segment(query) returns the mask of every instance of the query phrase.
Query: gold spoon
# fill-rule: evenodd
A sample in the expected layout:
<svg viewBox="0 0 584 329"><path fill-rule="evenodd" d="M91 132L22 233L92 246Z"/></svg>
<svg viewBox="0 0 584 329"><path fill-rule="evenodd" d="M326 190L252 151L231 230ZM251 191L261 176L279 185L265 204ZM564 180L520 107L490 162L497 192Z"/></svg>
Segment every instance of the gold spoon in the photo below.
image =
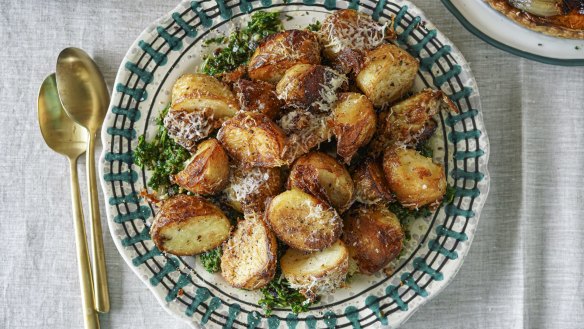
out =
<svg viewBox="0 0 584 329"><path fill-rule="evenodd" d="M95 143L107 111L109 100L109 93L103 77L95 62L82 50L77 48L65 48L58 56L56 71L56 76L58 93L66 113L77 123L86 128L89 134L89 142L87 148L87 175L89 190L89 199L91 207L91 217L90 215L92 248L93 255L92 264L94 284L94 292L96 311L104 313L110 310L107 277L107 273L105 261L99 205L95 166Z"/></svg>
<svg viewBox="0 0 584 329"><path fill-rule="evenodd" d="M77 171L77 158L85 152L87 141L87 132L67 116L60 102L56 86L55 74L51 74L43 81L38 98L38 118L41 131L47 145L52 149L68 158L70 166L70 181L73 207L76 248L81 288L85 328L94 329L99 329L99 319L94 307L92 284L92 277L81 202L79 191Z"/></svg>

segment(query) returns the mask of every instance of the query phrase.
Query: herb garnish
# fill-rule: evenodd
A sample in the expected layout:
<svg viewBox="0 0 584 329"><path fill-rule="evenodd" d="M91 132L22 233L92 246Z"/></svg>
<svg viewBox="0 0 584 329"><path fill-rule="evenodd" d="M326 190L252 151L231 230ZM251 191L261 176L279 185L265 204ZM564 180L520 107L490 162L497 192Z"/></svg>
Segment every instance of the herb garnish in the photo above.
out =
<svg viewBox="0 0 584 329"><path fill-rule="evenodd" d="M223 42L228 44L223 48L219 48L211 55L207 57L202 69L203 74L215 75L233 70L247 62L262 39L267 36L282 30L283 26L281 21L279 12L268 12L260 11L253 14L250 21L246 27L233 33Z"/></svg>
<svg viewBox="0 0 584 329"><path fill-rule="evenodd" d="M272 313L272 309L278 307L283 308L290 307L293 313L298 314L307 311L309 307L312 303L297 290L291 288L288 282L280 273L276 273L277 279L272 280L268 285L260 290L263 296L263 298L258 301L258 305L261 305L265 312L265 315L268 316Z"/></svg>
<svg viewBox="0 0 584 329"><path fill-rule="evenodd" d="M431 146L430 146L428 142L420 144L417 147L417 151L422 155L429 158L433 158L433 150Z"/></svg>
<svg viewBox="0 0 584 329"><path fill-rule="evenodd" d="M221 262L222 251L222 247L218 247L200 255L200 260L204 268L210 273L215 273L219 271Z"/></svg>
<svg viewBox="0 0 584 329"><path fill-rule="evenodd" d="M315 23L312 23L308 25L306 29L313 32L317 32L321 30L322 25L320 21L317 20Z"/></svg>
<svg viewBox="0 0 584 329"><path fill-rule="evenodd" d="M142 168L146 168L152 170L152 174L148 182L148 186L157 191L164 190L165 193L173 194L178 191L178 186L171 183L170 176L175 174L182 170L185 162L190 158L190 154L186 149L179 145L169 136L166 128L164 127L163 120L169 110L169 106L162 111L156 120L157 134L151 142L146 142L144 134L138 138L138 144L134 152L134 158L135 164Z"/></svg>

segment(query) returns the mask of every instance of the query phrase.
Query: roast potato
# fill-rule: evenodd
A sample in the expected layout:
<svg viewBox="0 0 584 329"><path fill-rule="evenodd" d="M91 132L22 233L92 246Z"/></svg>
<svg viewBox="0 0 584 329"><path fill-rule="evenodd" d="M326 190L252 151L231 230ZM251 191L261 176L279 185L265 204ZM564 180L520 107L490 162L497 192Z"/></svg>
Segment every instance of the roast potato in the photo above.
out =
<svg viewBox="0 0 584 329"><path fill-rule="evenodd" d="M338 239L335 243L321 251L309 253L294 249L288 249L281 260L281 265L282 273L289 283L292 288L299 289L301 293L310 300L315 300L316 296L320 294L330 292L339 287L345 282L349 267L349 253L345 244Z"/></svg>
<svg viewBox="0 0 584 329"><path fill-rule="evenodd" d="M320 54L321 48L317 35L309 31L301 30L289 30L276 33L271 35L262 40L249 61L248 68L248 73L249 77L255 80L261 80L276 84L282 77L287 69L297 64L319 64L321 60Z"/></svg>
<svg viewBox="0 0 584 329"><path fill-rule="evenodd" d="M441 202L446 190L447 184L443 166L432 162L432 159L425 157L415 150L396 147L396 145L385 149L383 160L383 169L390 189L395 195L398 201L405 207L411 209L416 209L426 205L432 207L436 206Z"/></svg>
<svg viewBox="0 0 584 329"><path fill-rule="evenodd" d="M193 193L203 195L212 195L217 193L224 189L228 182L229 176L229 161L226 153L223 148L216 139L211 138L200 143L195 154L183 170L173 177L174 183Z"/></svg>
<svg viewBox="0 0 584 329"><path fill-rule="evenodd" d="M287 140L285 135L281 128L263 114L248 112L241 112L234 117L228 120L218 132L217 138L231 157L243 166L247 168L258 166L263 167L279 167L287 163L283 158Z"/></svg>
<svg viewBox="0 0 584 329"><path fill-rule="evenodd" d="M257 167L250 169L244 169L241 167L236 167L232 169L228 185L224 191L225 202L234 209L243 213L263 213L265 206L265 201L269 198L281 193L281 176L279 168L267 168Z"/></svg>
<svg viewBox="0 0 584 329"><path fill-rule="evenodd" d="M376 48L367 52L364 65L356 77L356 83L359 88L372 102L377 107L392 103L403 97L412 87L419 67L419 62L406 51L397 46L388 44L383 44Z"/></svg>
<svg viewBox="0 0 584 329"><path fill-rule="evenodd" d="M319 35L323 45L323 55L330 60L336 59L340 52L347 48L351 49L368 50L372 49L382 44L386 40L392 40L397 38L393 28L393 22L382 24L373 20L370 16L351 9L345 9L336 11L328 16L323 22Z"/></svg>
<svg viewBox="0 0 584 329"><path fill-rule="evenodd" d="M229 220L219 208L210 202L199 196L190 196L182 194L178 194L164 201L150 229L151 238L155 244L161 251L180 256L195 255L216 248L229 237L231 225Z"/></svg>
<svg viewBox="0 0 584 329"><path fill-rule="evenodd" d="M332 157L322 152L311 152L297 159L292 166L288 180L287 189L297 188L311 194L333 206L340 214L350 207L353 199L354 186L350 175L343 165Z"/></svg>
<svg viewBox="0 0 584 329"><path fill-rule="evenodd" d="M342 239L348 247L351 258L355 260L361 273L370 274L374 273L382 269L400 253L403 245L404 233L398 218L383 205L371 206L360 205L359 207L350 210L345 217Z"/></svg>
<svg viewBox="0 0 584 329"><path fill-rule="evenodd" d="M282 103L277 97L274 85L260 80L253 81L244 79L239 79L234 83L233 88L239 102L242 111L262 113L271 119L274 119L279 112L282 105Z"/></svg>
<svg viewBox="0 0 584 329"><path fill-rule="evenodd" d="M288 69L276 87L276 91L278 98L284 101L287 107L299 109L309 109L324 112L330 111L332 103L336 101L337 97L337 92L346 89L348 85L348 79L344 75L337 72L331 68L323 65L301 64L297 64Z"/></svg>
<svg viewBox="0 0 584 329"><path fill-rule="evenodd" d="M333 137L332 122L328 114L316 114L302 109L298 109L285 114L278 122L287 136L287 144L283 155L287 162L291 163L300 156L307 153L321 143L329 140Z"/></svg>
<svg viewBox="0 0 584 329"><path fill-rule="evenodd" d="M202 74L187 74L180 77L173 85L171 107L164 119L164 125L168 131L168 135L181 145L193 153L197 142L207 137L228 118L234 116L239 107L236 98L229 88L214 77Z"/></svg>
<svg viewBox="0 0 584 329"><path fill-rule="evenodd" d="M276 272L277 252L277 241L274 234L260 218L254 215L250 215L238 223L237 228L233 234L223 247L223 254L221 258L221 273L224 279L233 287L251 290L262 288L272 280Z"/></svg>
<svg viewBox="0 0 584 329"><path fill-rule="evenodd" d="M342 157L345 163L349 164L352 158L357 152L359 148L369 143L376 130L377 121L377 117L372 104L364 95L356 93L343 93L339 95L338 99L333 106L333 131L337 140L337 154Z"/></svg>
<svg viewBox="0 0 584 329"><path fill-rule="evenodd" d="M342 227L342 221L335 210L324 202L309 194L297 189L294 189L284 192L271 199L265 211L265 219L279 239L291 247L305 251L312 251L321 250L329 246L337 240L341 233Z"/></svg>
<svg viewBox="0 0 584 329"><path fill-rule="evenodd" d="M365 204L389 203L395 201L392 195L380 164L372 158L368 158L357 167L352 176L355 188L355 201Z"/></svg>

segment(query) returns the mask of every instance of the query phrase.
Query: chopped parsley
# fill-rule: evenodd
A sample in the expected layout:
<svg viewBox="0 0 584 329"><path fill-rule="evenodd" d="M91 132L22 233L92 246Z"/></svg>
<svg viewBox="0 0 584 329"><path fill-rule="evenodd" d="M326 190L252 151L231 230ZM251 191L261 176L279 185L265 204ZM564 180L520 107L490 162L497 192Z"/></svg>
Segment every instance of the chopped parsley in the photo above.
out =
<svg viewBox="0 0 584 329"><path fill-rule="evenodd" d="M443 204L448 204L452 202L454 200L456 191L456 187L452 186L449 183L446 188L446 190L445 194L443 198Z"/></svg>
<svg viewBox="0 0 584 329"><path fill-rule="evenodd" d="M200 255L200 260L204 268L210 273L215 273L219 271L221 262L222 251L222 247L218 247Z"/></svg>
<svg viewBox="0 0 584 329"><path fill-rule="evenodd" d="M260 290L263 296L258 302L258 305L261 305L265 312L265 316L269 316L271 313L273 308L285 308L290 307L293 313L298 314L307 311L309 306L312 304L308 299L297 290L293 289L285 278L277 272L277 279L272 280L268 285Z"/></svg>
<svg viewBox="0 0 584 329"><path fill-rule="evenodd" d="M279 12L270 12L258 11L252 15L246 27L236 31L227 38L221 41L226 44L224 48L219 48L212 54L207 57L202 68L202 72L206 74L213 75L231 71L244 64L248 61L261 40L267 36L282 30L283 26L281 21ZM213 42L218 42L216 37L214 41L212 38Z"/></svg>
<svg viewBox="0 0 584 329"><path fill-rule="evenodd" d="M413 210L408 209L404 207L398 202L390 203L388 207L391 212L395 214L402 224L403 225L408 219L413 218L426 217L431 215L432 213L428 207L426 206Z"/></svg>
<svg viewBox="0 0 584 329"><path fill-rule="evenodd" d="M320 21L317 20L315 23L312 23L308 25L306 29L313 32L317 32L321 30L322 25Z"/></svg>
<svg viewBox="0 0 584 329"><path fill-rule="evenodd" d="M428 142L420 144L417 147L417 151L422 155L429 158L433 158L433 150L429 144Z"/></svg>
<svg viewBox="0 0 584 329"><path fill-rule="evenodd" d="M146 141L144 134L138 138L138 144L134 152L134 160L135 164L142 168L152 170L152 174L148 182L148 186L153 189L160 192L161 190L172 195L178 191L178 186L173 184L170 180L170 176L175 174L182 170L185 162L190 158L190 154L186 149L179 145L169 136L166 128L164 127L163 120L169 109L168 105L160 114L156 120L157 134L151 142Z"/></svg>

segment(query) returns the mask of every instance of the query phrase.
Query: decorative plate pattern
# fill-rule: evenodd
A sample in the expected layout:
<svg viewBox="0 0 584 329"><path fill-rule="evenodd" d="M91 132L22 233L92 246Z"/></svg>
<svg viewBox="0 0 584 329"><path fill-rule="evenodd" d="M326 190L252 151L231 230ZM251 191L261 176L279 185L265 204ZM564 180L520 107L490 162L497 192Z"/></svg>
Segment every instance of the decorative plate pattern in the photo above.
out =
<svg viewBox="0 0 584 329"><path fill-rule="evenodd" d="M103 150L100 163L101 182L108 203L106 207L111 234L121 254L135 272L150 288L167 311L184 319L194 326L237 328L336 328L395 327L400 325L418 308L447 285L459 269L472 241L481 209L488 194L489 182L487 167L489 148L481 114L478 90L468 65L458 50L426 20L422 12L408 1L316 1L312 0L296 1L238 1L185 1L144 31L126 54L118 73L110 107L102 132ZM441 113L438 132L432 141L435 159L444 161L449 183L457 188L454 201L443 205L430 217L417 219L409 224L412 237L403 256L392 263L393 273L354 277L349 287L323 297L320 303L311 307L309 312L296 315L285 309L277 309L266 318L257 303L260 294L230 288L220 276L207 273L195 257L178 257L161 253L150 239L149 231L156 209L138 194L146 185L148 174L132 163L138 135L154 136L154 119L169 101L172 84L181 74L194 71L201 62L202 53L210 50L203 48L203 41L244 22L251 12L258 10L279 10L293 17L284 23L286 28L302 26L324 18L329 11L344 8L357 9L380 21L394 17L399 44L420 60L421 66L414 89L431 87L443 90L460 108L460 114Z"/></svg>

